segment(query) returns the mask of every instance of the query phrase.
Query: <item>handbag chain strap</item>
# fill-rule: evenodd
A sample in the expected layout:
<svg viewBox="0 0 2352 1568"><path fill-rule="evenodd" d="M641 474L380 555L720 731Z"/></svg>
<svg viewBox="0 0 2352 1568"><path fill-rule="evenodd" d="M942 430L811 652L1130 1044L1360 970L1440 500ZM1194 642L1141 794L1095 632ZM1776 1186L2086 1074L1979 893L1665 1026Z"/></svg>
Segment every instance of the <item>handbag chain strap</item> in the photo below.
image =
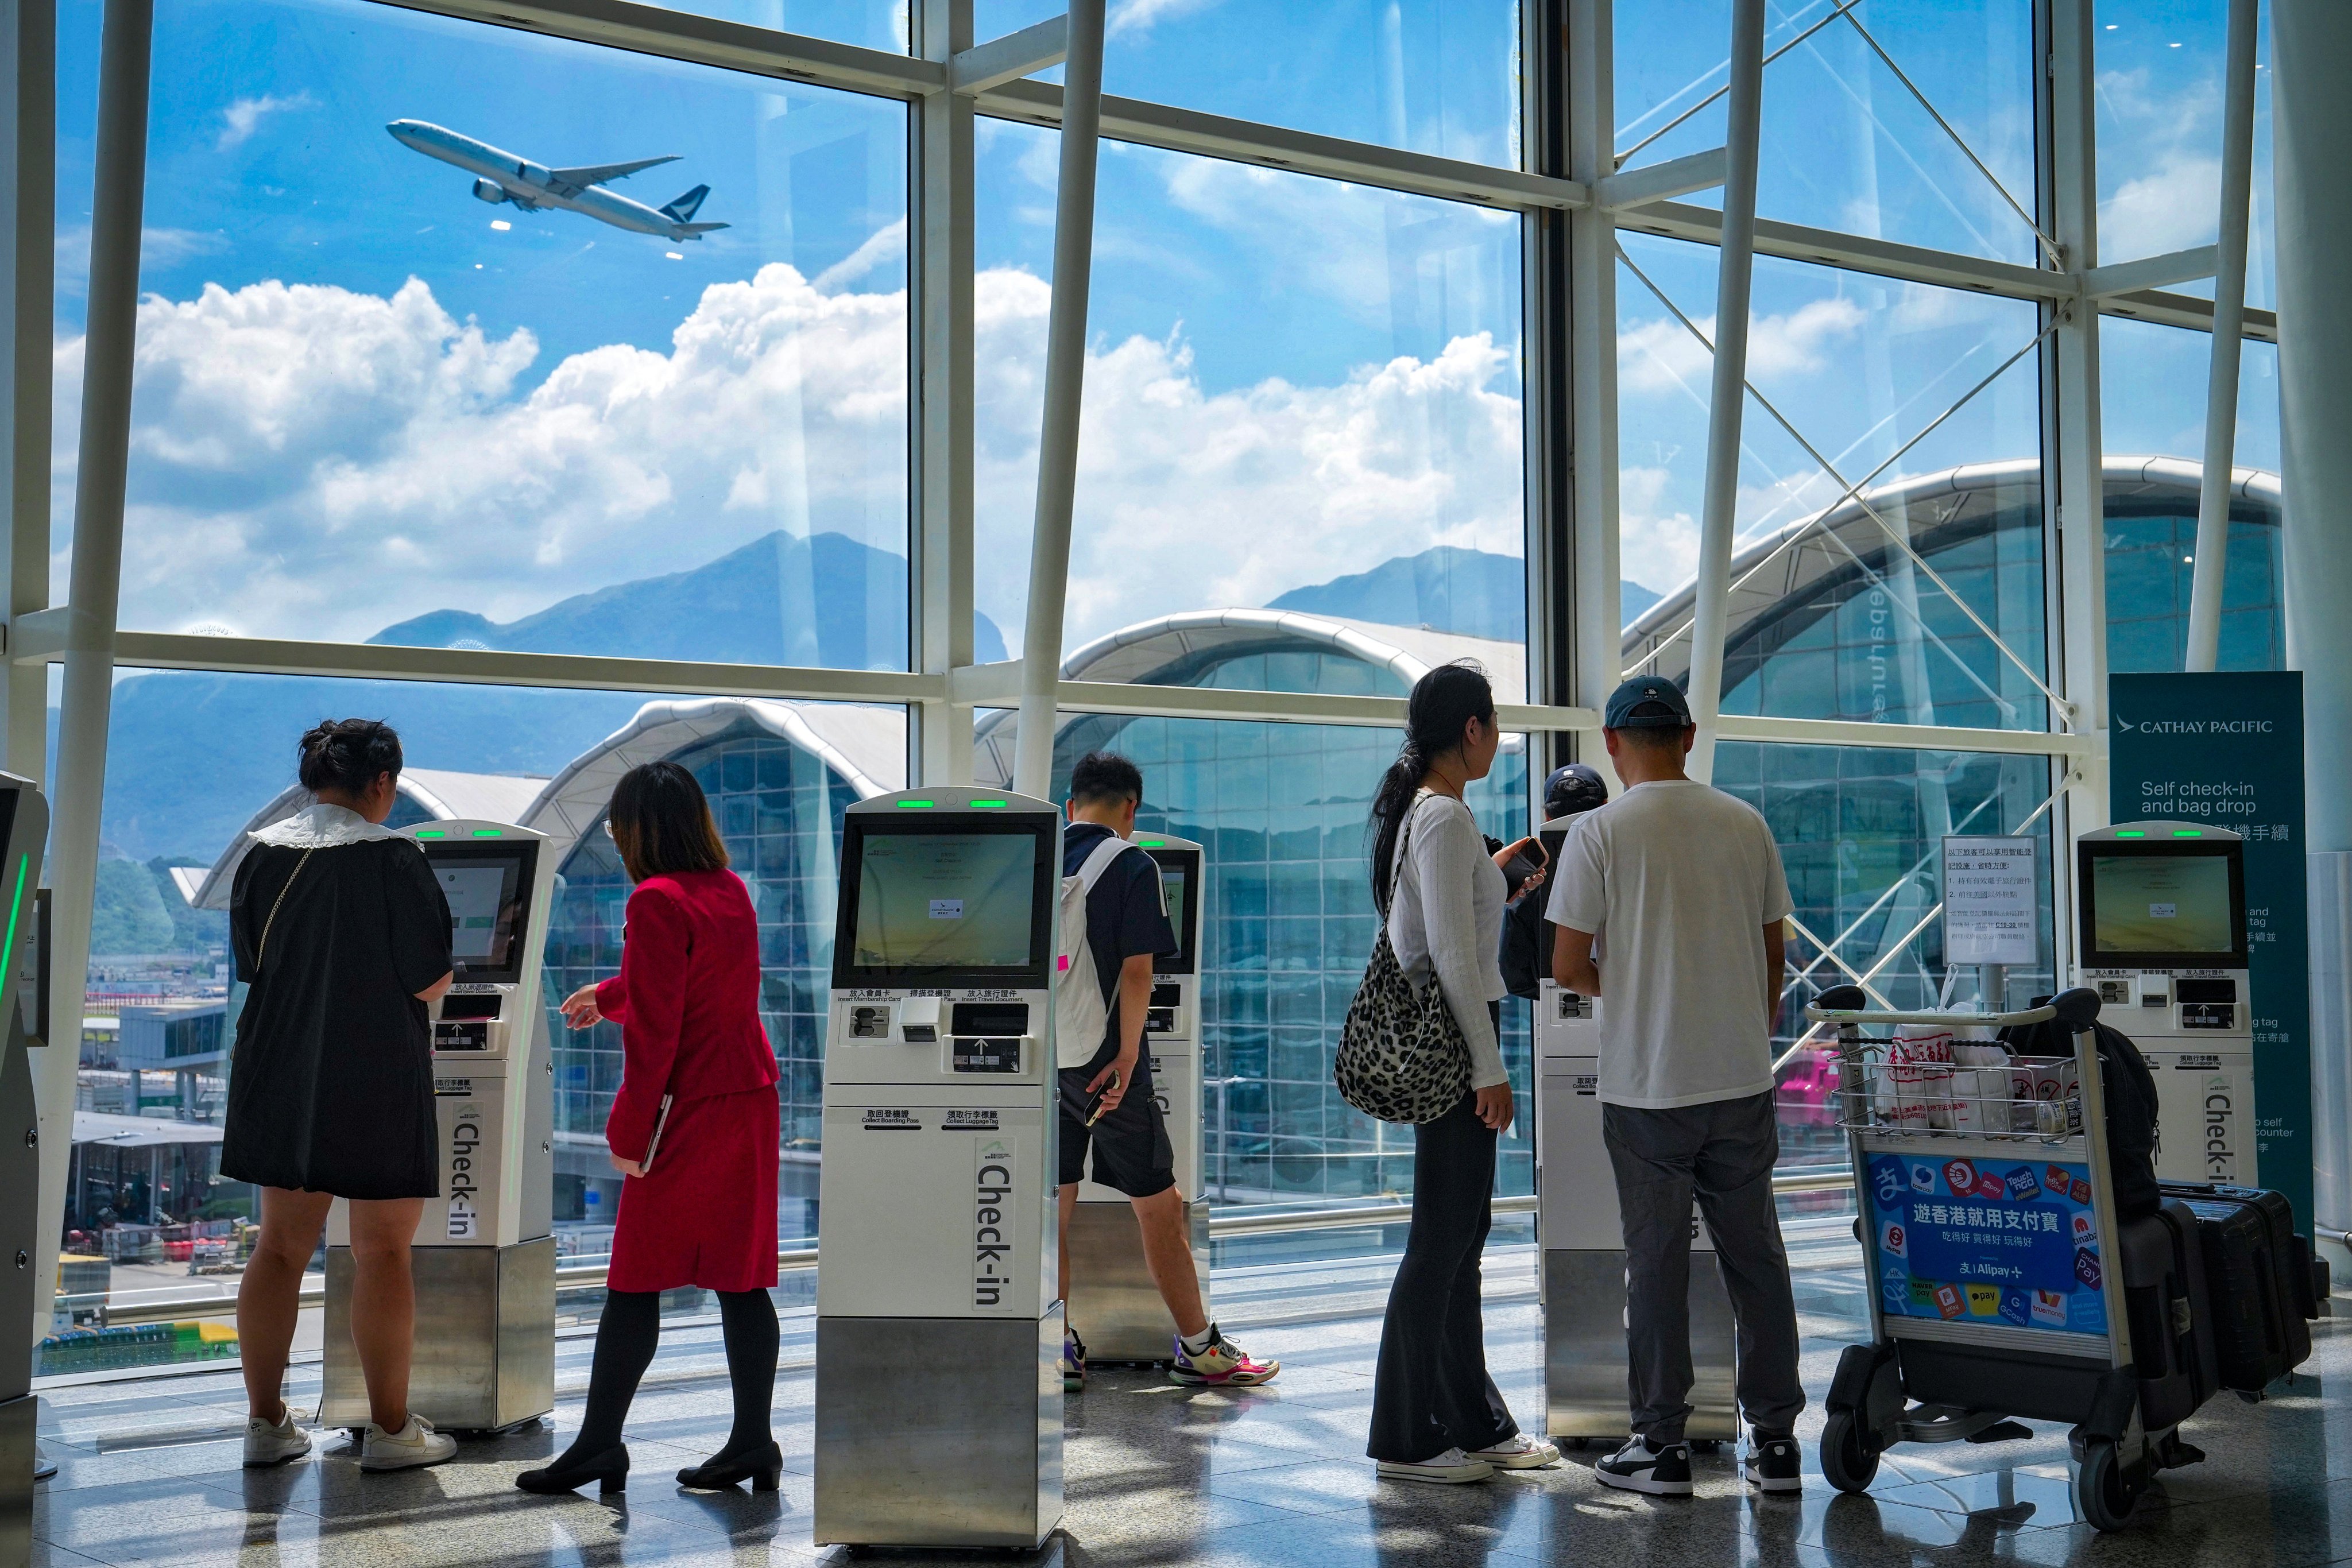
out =
<svg viewBox="0 0 2352 1568"><path fill-rule="evenodd" d="M318 846L314 845L306 849L274 901L256 951L255 974L257 978L262 968L269 936L279 910L290 887Z"/></svg>

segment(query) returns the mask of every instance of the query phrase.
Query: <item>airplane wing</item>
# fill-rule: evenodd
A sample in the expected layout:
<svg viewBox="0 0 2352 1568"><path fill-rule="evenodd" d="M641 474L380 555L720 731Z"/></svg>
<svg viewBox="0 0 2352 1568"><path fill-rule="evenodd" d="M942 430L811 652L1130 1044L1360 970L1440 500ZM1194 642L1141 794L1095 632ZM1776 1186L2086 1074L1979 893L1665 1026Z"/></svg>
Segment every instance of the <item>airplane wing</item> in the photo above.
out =
<svg viewBox="0 0 2352 1568"><path fill-rule="evenodd" d="M549 171L553 181L571 187L583 188L622 179L646 169L677 160L679 155L667 155L644 160L606 165L558 168Z"/></svg>

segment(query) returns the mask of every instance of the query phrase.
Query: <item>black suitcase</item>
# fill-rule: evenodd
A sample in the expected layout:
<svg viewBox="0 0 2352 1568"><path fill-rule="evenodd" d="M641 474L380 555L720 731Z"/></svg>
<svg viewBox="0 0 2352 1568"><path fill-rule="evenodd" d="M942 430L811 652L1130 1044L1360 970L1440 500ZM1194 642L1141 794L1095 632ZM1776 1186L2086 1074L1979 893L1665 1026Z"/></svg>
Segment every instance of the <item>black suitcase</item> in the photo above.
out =
<svg viewBox="0 0 2352 1568"><path fill-rule="evenodd" d="M2120 1223L2119 1263L2136 1368L2140 1380L2141 1419L2147 1430L2161 1431L2187 1419L2222 1386L2211 1322L2201 1224L2187 1204L2166 1199L2156 1214Z"/></svg>
<svg viewBox="0 0 2352 1568"><path fill-rule="evenodd" d="M2295 1232L2291 1206L2283 1195L2263 1189L2206 1184L2163 1184L2163 1195L2184 1203L2199 1220L2213 1335L2222 1385L2252 1396L2310 1357L2313 1343L2305 1313L2312 1305L2313 1281L2306 1247Z"/></svg>

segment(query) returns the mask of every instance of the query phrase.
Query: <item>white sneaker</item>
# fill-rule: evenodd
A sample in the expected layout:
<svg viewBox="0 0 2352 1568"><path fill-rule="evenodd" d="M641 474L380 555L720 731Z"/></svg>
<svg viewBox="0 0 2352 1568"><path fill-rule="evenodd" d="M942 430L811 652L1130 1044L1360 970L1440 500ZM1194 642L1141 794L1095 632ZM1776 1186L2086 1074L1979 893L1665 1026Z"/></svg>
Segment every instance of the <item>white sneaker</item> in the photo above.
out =
<svg viewBox="0 0 2352 1568"><path fill-rule="evenodd" d="M1521 1432L1498 1444L1470 1452L1467 1458L1486 1462L1499 1469L1514 1470L1538 1468L1557 1463L1560 1458L1558 1447L1547 1440L1535 1439Z"/></svg>
<svg viewBox="0 0 2352 1568"><path fill-rule="evenodd" d="M311 1450L311 1437L297 1426L293 1411L285 1409L278 1424L273 1425L258 1417L249 1417L246 1425L243 1441L243 1465L247 1468L267 1468L308 1456Z"/></svg>
<svg viewBox="0 0 2352 1568"><path fill-rule="evenodd" d="M1455 1484L1485 1480L1495 1473L1495 1465L1483 1458L1469 1456L1457 1447L1422 1461L1412 1462L1381 1460L1378 1467L1379 1475L1385 1479L1401 1479L1444 1484Z"/></svg>
<svg viewBox="0 0 2352 1568"><path fill-rule="evenodd" d="M436 1433L428 1422L412 1412L404 1427L396 1432L388 1432L371 1421L365 1430L360 1468L365 1471L384 1471L436 1465L452 1458L457 1447L454 1438Z"/></svg>

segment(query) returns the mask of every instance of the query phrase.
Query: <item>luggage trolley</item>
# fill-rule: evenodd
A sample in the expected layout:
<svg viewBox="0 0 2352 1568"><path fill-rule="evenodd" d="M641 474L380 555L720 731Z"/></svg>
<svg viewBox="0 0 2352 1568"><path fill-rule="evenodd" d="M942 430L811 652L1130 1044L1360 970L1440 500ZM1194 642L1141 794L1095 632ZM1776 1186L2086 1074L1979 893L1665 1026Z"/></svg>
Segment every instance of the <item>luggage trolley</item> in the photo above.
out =
<svg viewBox="0 0 2352 1568"><path fill-rule="evenodd" d="M1872 1343L1844 1349L1829 1397L1820 1458L1824 1477L1843 1492L1865 1490L1883 1451L1898 1442L2001 1441L2032 1436L2013 1416L2070 1423L2078 1512L2100 1531L2119 1529L2157 1469L2199 1458L2173 1431L2204 1395L2194 1365L2205 1307L2195 1239L2153 1217L2119 1232L2113 1204L2093 992L2076 989L2031 1010L2004 1013L1866 1011L1858 987L1825 992L1806 1016L1838 1030L1842 1074L1836 1100L1856 1178L1859 1236L1869 1272ZM2030 1026L2055 1019L2075 1044L2073 1056L2013 1056L2000 1067L1908 1062L1887 1027ZM2134 1326L2149 1343L2135 1362Z"/></svg>

